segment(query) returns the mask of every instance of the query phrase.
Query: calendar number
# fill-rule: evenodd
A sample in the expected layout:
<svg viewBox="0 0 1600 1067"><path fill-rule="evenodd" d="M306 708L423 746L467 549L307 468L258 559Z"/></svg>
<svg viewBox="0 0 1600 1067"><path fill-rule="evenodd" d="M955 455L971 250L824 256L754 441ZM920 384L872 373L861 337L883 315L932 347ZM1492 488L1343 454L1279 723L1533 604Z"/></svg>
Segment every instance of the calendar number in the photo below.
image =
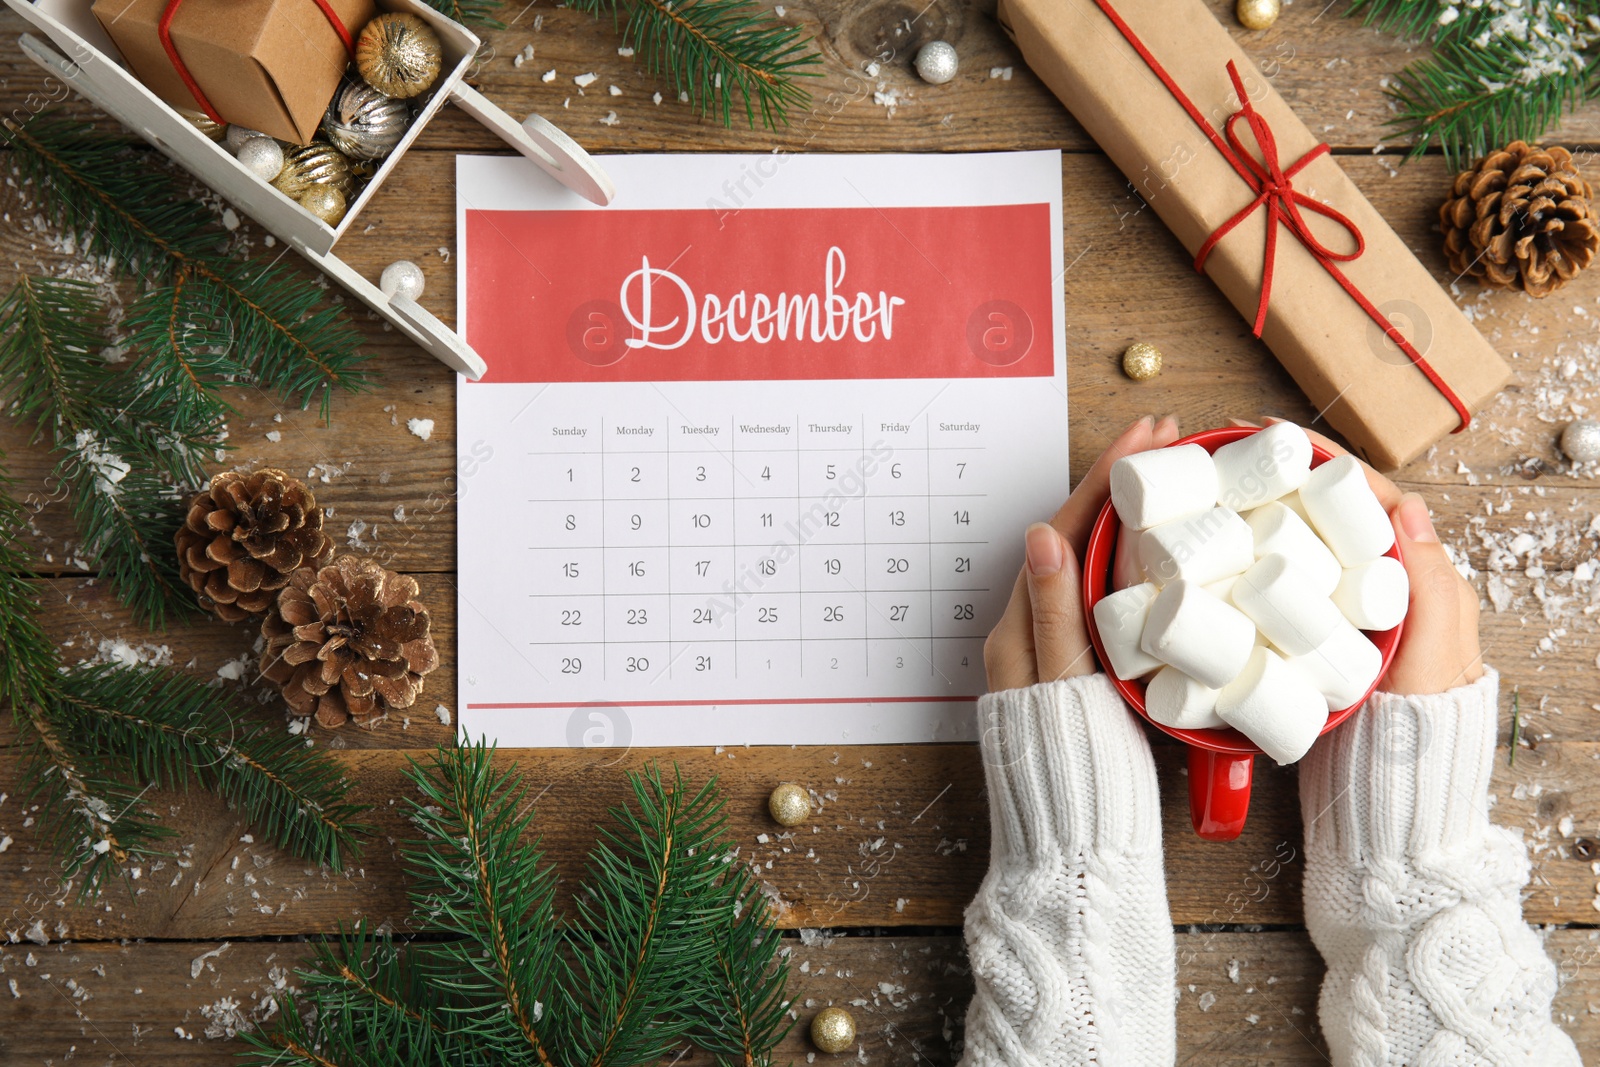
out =
<svg viewBox="0 0 1600 1067"><path fill-rule="evenodd" d="M771 576L775 574L776 570L776 561L770 557L759 561L758 568L760 572L763 576Z"/></svg>
<svg viewBox="0 0 1600 1067"><path fill-rule="evenodd" d="M770 466L764 466L760 475L760 479L770 481L771 479L771 470Z"/></svg>
<svg viewBox="0 0 1600 1067"><path fill-rule="evenodd" d="M955 525L971 525L970 514L966 509L958 509L953 512Z"/></svg>
<svg viewBox="0 0 1600 1067"><path fill-rule="evenodd" d="M827 574L832 575L839 575L842 570L842 564L840 560L836 558L831 558L824 561L824 569Z"/></svg>
<svg viewBox="0 0 1600 1067"><path fill-rule="evenodd" d="M631 468L631 474L629 480L633 483L639 483L642 481L641 474L641 468L636 466Z"/></svg>
<svg viewBox="0 0 1600 1067"><path fill-rule="evenodd" d="M825 526L837 528L841 525L840 520L840 513L836 511L825 512Z"/></svg>
<svg viewBox="0 0 1600 1067"><path fill-rule="evenodd" d="M761 525L765 528L769 528L773 526L773 517L772 513L762 513L760 517L761 519Z"/></svg>
<svg viewBox="0 0 1600 1067"><path fill-rule="evenodd" d="M971 561L970 557L957 557L955 561L955 565L954 569L956 573L969 573L971 570Z"/></svg>
<svg viewBox="0 0 1600 1067"><path fill-rule="evenodd" d="M628 609L626 621L626 625L646 625L648 621L647 613L647 609Z"/></svg>
<svg viewBox="0 0 1600 1067"><path fill-rule="evenodd" d="M576 519L575 515L569 513L565 518L565 530L572 531L577 528Z"/></svg>
<svg viewBox="0 0 1600 1067"><path fill-rule="evenodd" d="M633 657L631 656L626 658L625 669L628 673L638 673L647 671L649 668L649 660L645 657Z"/></svg>
<svg viewBox="0 0 1600 1067"><path fill-rule="evenodd" d="M974 619L974 604L966 603L968 604L957 604L953 606L953 618L957 621L965 621Z"/></svg>
<svg viewBox="0 0 1600 1067"><path fill-rule="evenodd" d="M702 482L706 481L707 476L706 471L706 467L702 466L698 466L696 469L695 481Z"/></svg>
<svg viewBox="0 0 1600 1067"><path fill-rule="evenodd" d="M643 561L635 561L629 563L629 574L633 577L645 577L646 569Z"/></svg>
<svg viewBox="0 0 1600 1067"><path fill-rule="evenodd" d="M760 607L758 610L758 623L775 623L779 621L779 613L777 608L773 607Z"/></svg>
<svg viewBox="0 0 1600 1067"><path fill-rule="evenodd" d="M898 574L907 573L909 569L909 562L906 558L890 557L886 562L886 573L893 574Z"/></svg>
<svg viewBox="0 0 1600 1067"><path fill-rule="evenodd" d="M835 464L830 463L826 465L826 469L825 476L827 480L836 480L836 473Z"/></svg>
<svg viewBox="0 0 1600 1067"><path fill-rule="evenodd" d="M698 577L705 577L708 573L710 560L697 560L694 565Z"/></svg>
<svg viewBox="0 0 1600 1067"><path fill-rule="evenodd" d="M892 464L891 463L890 473L892 478L898 479L902 477L902 465L897 462Z"/></svg>
<svg viewBox="0 0 1600 1067"><path fill-rule="evenodd" d="M902 510L891 510L888 514L890 524L894 526L904 526L906 523L906 513Z"/></svg>
<svg viewBox="0 0 1600 1067"><path fill-rule="evenodd" d="M845 617L842 606L824 606L823 613L823 622L843 622Z"/></svg>
<svg viewBox="0 0 1600 1067"><path fill-rule="evenodd" d="M574 479L574 473L572 468L568 468L566 473L570 484Z"/></svg>
<svg viewBox="0 0 1600 1067"><path fill-rule="evenodd" d="M956 465L958 479L963 478L965 469L968 464L965 462L957 462Z"/></svg>
<svg viewBox="0 0 1600 1067"><path fill-rule="evenodd" d="M578 562L569 562L563 565L563 573L566 578L579 578L580 570Z"/></svg>
<svg viewBox="0 0 1600 1067"><path fill-rule="evenodd" d="M698 513L692 516L693 526L698 529L707 529L711 524L711 518L709 514L703 513Z"/></svg>
<svg viewBox="0 0 1600 1067"><path fill-rule="evenodd" d="M909 605L903 604L898 604L894 605L890 605L890 611L889 620L892 622L903 622L907 620L908 615Z"/></svg>
<svg viewBox="0 0 1600 1067"><path fill-rule="evenodd" d="M580 658L574 657L563 657L561 661L561 673L566 674L575 675L581 673L582 669L582 662Z"/></svg>
<svg viewBox="0 0 1600 1067"><path fill-rule="evenodd" d="M706 624L712 622L712 611L708 608L694 608L692 616L692 624Z"/></svg>
<svg viewBox="0 0 1600 1067"><path fill-rule="evenodd" d="M695 666L696 672L705 672L711 670L712 660L711 656L697 656Z"/></svg>
<svg viewBox="0 0 1600 1067"><path fill-rule="evenodd" d="M631 515L630 520L631 529L637 531L641 529L643 524L641 515L636 513Z"/></svg>
<svg viewBox="0 0 1600 1067"><path fill-rule="evenodd" d="M561 625L566 626L577 626L581 625L581 609L564 609L562 612Z"/></svg>

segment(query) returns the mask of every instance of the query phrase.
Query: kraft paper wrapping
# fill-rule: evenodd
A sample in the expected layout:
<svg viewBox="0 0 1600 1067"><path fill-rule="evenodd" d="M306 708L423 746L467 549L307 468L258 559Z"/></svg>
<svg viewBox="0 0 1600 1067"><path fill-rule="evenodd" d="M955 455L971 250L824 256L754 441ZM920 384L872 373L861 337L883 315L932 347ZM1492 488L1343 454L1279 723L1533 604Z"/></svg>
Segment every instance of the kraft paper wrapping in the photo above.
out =
<svg viewBox="0 0 1600 1067"><path fill-rule="evenodd" d="M1255 195L1093 0L1000 0L999 17L1032 68L1125 174L1134 188L1193 255L1213 231L1251 201ZM1316 407L1362 457L1381 470L1394 470L1420 455L1460 423L1454 408L1293 235L1280 224L1270 302L1262 338ZM1365 237L1365 254L1339 266L1352 283L1395 324L1473 412L1505 385L1511 370L1333 160L1324 155L1294 177L1294 188L1343 212ZM1233 59L1256 109L1272 128L1285 170L1319 143L1200 0L1114 0L1116 11L1218 131L1240 106L1225 66ZM1254 322L1261 289L1267 212L1263 207L1240 224L1210 253L1205 272L1248 322ZM1340 226L1305 210L1311 231L1334 252L1352 252L1355 242ZM1260 157L1243 121L1237 127L1246 150Z"/></svg>

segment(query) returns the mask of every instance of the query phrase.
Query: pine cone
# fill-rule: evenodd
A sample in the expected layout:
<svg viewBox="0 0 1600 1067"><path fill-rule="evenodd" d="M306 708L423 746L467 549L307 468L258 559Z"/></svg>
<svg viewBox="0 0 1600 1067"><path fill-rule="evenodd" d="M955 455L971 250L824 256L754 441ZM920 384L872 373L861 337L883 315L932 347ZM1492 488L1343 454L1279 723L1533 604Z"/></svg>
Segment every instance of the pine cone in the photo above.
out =
<svg viewBox="0 0 1600 1067"><path fill-rule="evenodd" d="M1600 231L1589 201L1593 194L1589 183L1581 177L1569 151L1559 147L1537 148L1518 141L1485 157L1476 168L1458 174L1450 196L1440 208L1440 223L1445 236L1444 249L1453 273L1477 277L1492 288L1521 288L1537 298L1550 294L1590 264L1600 247Z"/></svg>
<svg viewBox="0 0 1600 1067"><path fill-rule="evenodd" d="M438 667L438 657L429 632L430 617L417 598L418 586L413 578L392 572L370 559L342 555L330 566L297 570L261 623L266 644L261 663L262 674L279 684L293 713L334 728L353 717L359 725L376 726L389 711L411 707L423 689L423 677Z"/></svg>
<svg viewBox="0 0 1600 1067"><path fill-rule="evenodd" d="M237 621L265 613L288 582L290 574L302 566L321 567L331 557L333 542L322 530L323 514L307 485L279 470L262 469L252 473L226 472L213 477L210 487L192 499L185 522L175 536L181 576L198 595L199 605L227 621Z"/></svg>

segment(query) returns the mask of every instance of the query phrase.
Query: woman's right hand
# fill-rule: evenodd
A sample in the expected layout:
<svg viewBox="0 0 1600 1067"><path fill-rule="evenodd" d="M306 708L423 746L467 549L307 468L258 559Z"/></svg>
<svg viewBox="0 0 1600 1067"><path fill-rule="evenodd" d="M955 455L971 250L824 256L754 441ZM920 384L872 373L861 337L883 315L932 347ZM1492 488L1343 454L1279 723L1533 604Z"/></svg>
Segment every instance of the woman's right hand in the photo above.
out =
<svg viewBox="0 0 1600 1067"><path fill-rule="evenodd" d="M1434 694L1477 681L1484 672L1479 636L1479 598L1477 592L1456 569L1434 529L1426 501L1417 493L1402 493L1392 481L1363 463L1368 482L1390 516L1410 583L1410 601L1399 648L1379 688L1398 695ZM1347 450L1320 434L1306 430L1312 441L1335 456L1347 454ZM1234 419L1236 425L1258 425ZM1269 417L1265 423L1285 421Z"/></svg>

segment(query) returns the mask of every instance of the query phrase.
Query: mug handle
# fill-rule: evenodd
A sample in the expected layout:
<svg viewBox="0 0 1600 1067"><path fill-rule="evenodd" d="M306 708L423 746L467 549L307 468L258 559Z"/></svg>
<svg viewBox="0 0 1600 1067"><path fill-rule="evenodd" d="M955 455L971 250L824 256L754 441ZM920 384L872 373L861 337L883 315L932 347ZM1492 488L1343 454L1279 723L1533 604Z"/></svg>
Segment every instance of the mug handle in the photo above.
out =
<svg viewBox="0 0 1600 1067"><path fill-rule="evenodd" d="M1187 755L1191 817L1196 834L1206 840L1225 841L1236 839L1242 831L1246 820L1252 784L1253 755L1216 752L1191 746Z"/></svg>

